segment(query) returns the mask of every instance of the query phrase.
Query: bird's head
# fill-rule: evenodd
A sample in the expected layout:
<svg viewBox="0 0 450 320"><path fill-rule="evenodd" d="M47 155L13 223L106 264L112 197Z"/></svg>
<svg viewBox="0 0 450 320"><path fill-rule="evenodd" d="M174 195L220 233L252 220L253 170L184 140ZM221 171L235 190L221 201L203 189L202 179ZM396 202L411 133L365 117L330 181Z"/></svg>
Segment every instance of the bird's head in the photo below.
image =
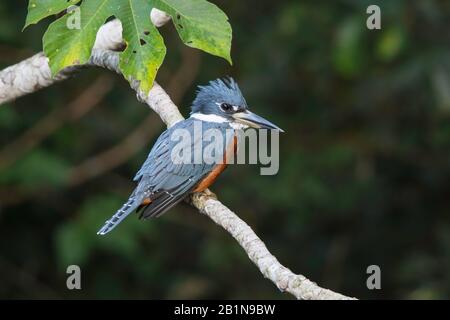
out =
<svg viewBox="0 0 450 320"><path fill-rule="evenodd" d="M218 79L210 82L205 86L199 86L196 97L192 105L191 117L197 118L204 121L217 122L227 122L239 125L244 128L249 127L271 129L283 132L279 127L250 111L245 99L242 94L237 83L231 78Z"/></svg>

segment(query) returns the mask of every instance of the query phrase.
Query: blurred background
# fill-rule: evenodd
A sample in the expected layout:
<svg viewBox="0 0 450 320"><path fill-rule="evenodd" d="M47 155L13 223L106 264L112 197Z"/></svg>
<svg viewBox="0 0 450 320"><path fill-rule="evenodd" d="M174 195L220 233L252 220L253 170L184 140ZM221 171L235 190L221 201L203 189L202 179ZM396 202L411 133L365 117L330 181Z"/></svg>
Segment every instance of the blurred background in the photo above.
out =
<svg viewBox="0 0 450 320"><path fill-rule="evenodd" d="M364 299L440 299L450 297L450 112L450 1L301 0L289 1L254 0L250 1L214 1L229 17L233 29L232 68L226 61L183 46L171 24L161 28L169 52L157 78L186 116L197 85L227 74L236 78L253 110L282 127L279 174L261 177L258 165L231 166L212 188L219 198L250 225L282 264L327 288ZM280 293L272 283L264 279L230 235L183 202L161 218L140 222L134 214L106 237L96 236L96 231L126 199L133 188L132 178L164 126L156 115L140 103L124 78L103 70L83 70L76 77L0 107L0 298L145 298L292 299L290 295ZM0 69L20 61L42 50L41 38L51 18L20 32L25 22L27 1L1 1L0 6ZM382 31L371 31L366 28L366 7L372 3L382 7ZM66 268L73 263L82 269L82 291L66 289ZM373 263L381 267L381 290L366 289L366 268Z"/></svg>

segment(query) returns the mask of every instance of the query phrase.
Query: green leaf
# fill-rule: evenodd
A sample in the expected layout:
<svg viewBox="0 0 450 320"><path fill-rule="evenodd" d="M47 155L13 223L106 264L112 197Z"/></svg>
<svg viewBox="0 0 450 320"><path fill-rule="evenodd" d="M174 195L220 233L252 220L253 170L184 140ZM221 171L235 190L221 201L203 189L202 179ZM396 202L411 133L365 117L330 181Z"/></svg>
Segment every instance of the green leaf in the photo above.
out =
<svg viewBox="0 0 450 320"><path fill-rule="evenodd" d="M155 7L168 13L172 18L174 24L181 38L186 45L200 49L206 52L217 56L222 57L232 64L230 53L232 36L232 30L227 17L216 5L204 0L155 0Z"/></svg>
<svg viewBox="0 0 450 320"><path fill-rule="evenodd" d="M157 72L163 61L165 56L166 50L162 37L152 23L149 17L152 7L147 0L126 0L124 4L116 12L116 16L121 20L123 28L123 37L126 41L127 47L120 57L120 69L130 83L133 79L140 81L140 87L144 92L148 92L151 88Z"/></svg>
<svg viewBox="0 0 450 320"><path fill-rule="evenodd" d="M84 0L77 10L72 11L51 24L45 34L43 40L44 51L50 62L50 67L53 75L65 68L74 65L84 64L89 60L98 30L108 18L114 16L122 22L123 32L123 38L127 46L125 50L120 53L120 70L129 82L137 80L142 90L148 92L152 86L158 70L164 59L166 49L162 38L155 26L151 23L150 14L152 8L159 8L171 15L181 39L188 45L227 59L231 63L230 53L231 43L231 28L224 13L214 5L204 0L179 1L175 0Z"/></svg>
<svg viewBox="0 0 450 320"><path fill-rule="evenodd" d="M53 75L66 67L86 63L89 59L93 45L95 41L97 31L112 14L111 5L120 5L121 1L117 0L97 0L91 1L87 0L82 2L79 13L80 17L79 28L73 28L72 20L78 12L75 11L60 18L50 25L43 38L43 42L44 52L50 60L50 67Z"/></svg>
<svg viewBox="0 0 450 320"><path fill-rule="evenodd" d="M38 23L41 20L51 15L54 15L59 13L71 6L77 4L81 0L30 0L28 6L28 13L26 19L25 25L23 29L24 29L30 25Z"/></svg>

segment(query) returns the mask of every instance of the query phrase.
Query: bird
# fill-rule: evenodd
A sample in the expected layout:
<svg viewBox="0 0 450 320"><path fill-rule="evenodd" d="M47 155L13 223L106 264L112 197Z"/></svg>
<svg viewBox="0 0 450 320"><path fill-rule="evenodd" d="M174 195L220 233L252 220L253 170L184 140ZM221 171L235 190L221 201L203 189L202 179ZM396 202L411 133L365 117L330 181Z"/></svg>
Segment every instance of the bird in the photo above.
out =
<svg viewBox="0 0 450 320"><path fill-rule="evenodd" d="M107 220L97 234L104 235L112 230L134 211L140 212L140 218L146 219L160 216L181 201L191 193L203 191L211 185L227 166L227 155L231 150L236 151L237 140L235 134L236 130L250 128L275 130L281 132L285 132L274 124L250 111L246 101L236 81L231 76L210 81L207 85L199 86L195 98L192 103L190 117L173 125L161 134L153 146L147 158L133 179L137 186L123 205L111 218ZM228 145L225 145L214 154L214 159L202 159L200 163L185 161L174 161L172 157L174 149L182 144L192 144L181 147L191 148L195 144L205 149L206 142L202 138L186 139L187 142L182 142L172 139L173 135L178 129L193 134L197 124L201 124L202 132L211 129L215 129L227 136ZM224 161L216 161L220 158Z"/></svg>

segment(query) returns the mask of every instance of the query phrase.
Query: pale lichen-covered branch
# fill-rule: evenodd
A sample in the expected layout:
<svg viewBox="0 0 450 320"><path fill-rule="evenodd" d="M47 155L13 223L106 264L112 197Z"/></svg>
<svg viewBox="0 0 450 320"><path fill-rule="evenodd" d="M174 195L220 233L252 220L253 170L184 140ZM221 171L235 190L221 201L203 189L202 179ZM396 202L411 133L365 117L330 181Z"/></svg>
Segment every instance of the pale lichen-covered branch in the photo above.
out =
<svg viewBox="0 0 450 320"><path fill-rule="evenodd" d="M322 288L302 275L295 274L289 269L280 264L276 257L271 254L264 243L246 223L233 212L220 202L212 192L207 190L202 193L197 193L192 195L191 200L194 206L213 220L214 222L222 227L237 240L240 245L246 252L251 260L259 269L264 276L275 284L281 291L290 293L298 299L313 300L349 300L354 298L348 297L330 290Z"/></svg>

